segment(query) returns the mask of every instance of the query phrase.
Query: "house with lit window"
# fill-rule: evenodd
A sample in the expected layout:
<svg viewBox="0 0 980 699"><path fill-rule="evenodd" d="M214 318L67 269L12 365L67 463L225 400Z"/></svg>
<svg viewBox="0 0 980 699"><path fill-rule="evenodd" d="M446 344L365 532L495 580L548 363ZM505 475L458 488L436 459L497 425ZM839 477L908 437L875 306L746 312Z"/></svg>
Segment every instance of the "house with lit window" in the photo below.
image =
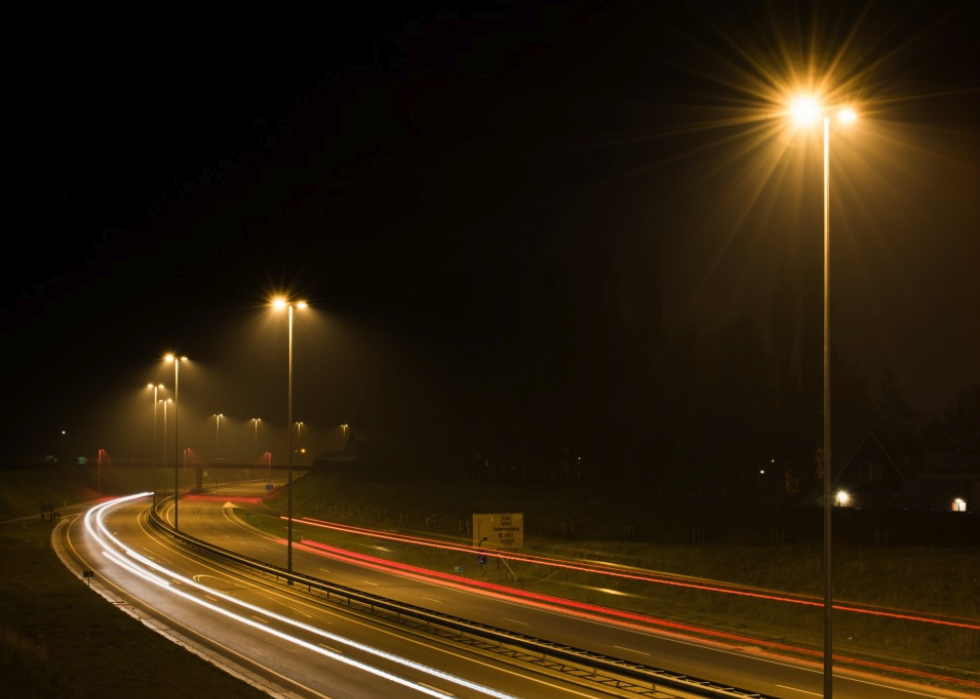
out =
<svg viewBox="0 0 980 699"><path fill-rule="evenodd" d="M906 482L902 499L905 509L949 510L956 511L980 511L980 454L926 454L921 471L915 474L915 478Z"/></svg>
<svg viewBox="0 0 980 699"><path fill-rule="evenodd" d="M835 505L862 508L975 512L980 510L980 454L925 454L922 466L913 470L902 460L895 460L873 432L869 432L845 463L837 475L835 490Z"/></svg>

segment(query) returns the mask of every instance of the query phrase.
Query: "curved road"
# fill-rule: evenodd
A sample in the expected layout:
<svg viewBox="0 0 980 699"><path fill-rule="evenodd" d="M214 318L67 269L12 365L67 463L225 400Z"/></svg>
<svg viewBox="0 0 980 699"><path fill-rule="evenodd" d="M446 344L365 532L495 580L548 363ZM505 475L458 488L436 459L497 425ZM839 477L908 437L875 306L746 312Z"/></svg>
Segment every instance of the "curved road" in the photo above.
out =
<svg viewBox="0 0 980 699"><path fill-rule="evenodd" d="M306 696L348 697L390 696L393 681L434 696L585 696L607 696L597 690L571 686L555 678L533 674L446 646L434 646L404 633L357 621L282 589L255 585L187 555L183 550L148 533L144 520L147 497L107 509L109 527L119 544L99 540L96 516L89 515L87 528L81 518L68 529L68 537L78 556L110 585L167 618L167 624L227 649L240 667L233 668L257 684L274 684ZM351 560L293 544L294 571L410 604L634 662L668 669L786 699L811 699L823 693L820 668L762 654L757 649L729 647L663 635L662 631L573 613L566 609L418 576L409 576L387 568L368 567ZM240 488L187 498L180 503L181 531L229 550L277 565L284 565L285 545L245 525L231 513L230 499L261 495L261 491ZM907 699L963 697L967 695L849 673L835 675L835 696L841 699ZM129 549L164 569L155 573L169 583L163 584L120 566L99 550L116 546ZM331 634L325 641L312 627Z"/></svg>

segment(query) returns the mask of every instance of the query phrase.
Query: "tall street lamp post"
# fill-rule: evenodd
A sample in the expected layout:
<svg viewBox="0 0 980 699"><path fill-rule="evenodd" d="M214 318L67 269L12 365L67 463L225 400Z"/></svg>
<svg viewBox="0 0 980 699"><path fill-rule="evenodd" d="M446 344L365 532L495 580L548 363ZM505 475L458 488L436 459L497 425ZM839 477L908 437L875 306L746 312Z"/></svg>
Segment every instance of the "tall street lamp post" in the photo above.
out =
<svg viewBox="0 0 980 699"><path fill-rule="evenodd" d="M160 399L159 402L163 404L163 443L166 444L167 434L167 420L168 404L173 402L172 399ZM163 449L163 463L164 471L166 468L166 449Z"/></svg>
<svg viewBox="0 0 980 699"><path fill-rule="evenodd" d="M168 354L165 358L166 361L174 364L175 387L174 392L174 455L174 529L179 530L178 509L179 499L178 495L179 487L179 464L180 460L179 439L179 424L178 420L179 400L179 369L180 363L188 361L186 357L178 357L174 354Z"/></svg>
<svg viewBox="0 0 980 699"><path fill-rule="evenodd" d="M280 297L273 300L273 309L278 310L288 309L288 365L287 378L288 382L287 393L287 572L292 574L292 556L293 522L292 505L293 501L292 486L292 450L293 398L293 314L294 308L304 309L308 306L304 301L292 302Z"/></svg>
<svg viewBox="0 0 980 699"><path fill-rule="evenodd" d="M164 388L163 384L153 384L151 383L146 386L153 389L153 448L151 458L151 462L153 493L153 505L156 506L156 492L157 448L157 412L158 390Z"/></svg>
<svg viewBox="0 0 980 699"><path fill-rule="evenodd" d="M830 261L829 193L830 189L830 132L831 114L815 98L805 97L797 100L791 107L792 115L797 122L804 125L822 121L823 181L823 453L822 457L823 479L824 633L823 662L824 699L832 699L833 685L833 661L832 618L833 602L832 579L832 507L831 408ZM850 107L837 111L836 118L843 122L850 122L856 119L856 114Z"/></svg>
<svg viewBox="0 0 980 699"><path fill-rule="evenodd" d="M260 418L253 418L252 420L254 427L254 453L258 455L258 425L261 420Z"/></svg>

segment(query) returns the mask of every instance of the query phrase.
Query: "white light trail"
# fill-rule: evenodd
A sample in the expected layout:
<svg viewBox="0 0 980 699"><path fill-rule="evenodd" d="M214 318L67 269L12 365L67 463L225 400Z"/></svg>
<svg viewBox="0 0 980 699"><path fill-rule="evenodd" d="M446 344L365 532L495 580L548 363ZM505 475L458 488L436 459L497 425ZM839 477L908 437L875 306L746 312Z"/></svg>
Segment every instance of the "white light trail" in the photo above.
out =
<svg viewBox="0 0 980 699"><path fill-rule="evenodd" d="M283 640L429 696L445 698L445 692L377 668L270 627L253 619L247 618L178 589L157 574L163 575L251 612L258 612L282 623L385 660L497 699L518 699L513 696L413 661L289 618L255 605L239 600L168 569L129 548L109 532L105 524L105 518L109 510L132 500L147 496L152 493L138 493L98 505L87 512L84 519L86 531L103 547L103 553L109 560L130 572L165 590L247 626L275 636Z"/></svg>

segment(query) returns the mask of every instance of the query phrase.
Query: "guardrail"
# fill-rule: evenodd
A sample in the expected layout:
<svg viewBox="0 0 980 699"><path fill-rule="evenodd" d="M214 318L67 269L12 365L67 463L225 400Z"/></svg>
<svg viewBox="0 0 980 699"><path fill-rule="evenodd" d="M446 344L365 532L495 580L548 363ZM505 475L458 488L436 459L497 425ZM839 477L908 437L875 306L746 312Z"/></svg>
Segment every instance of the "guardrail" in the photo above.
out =
<svg viewBox="0 0 980 699"><path fill-rule="evenodd" d="M233 567L303 586L308 592L322 595L329 601L335 598L350 607L358 606L373 613L384 612L403 622L408 621L422 626L448 629L465 638L466 642L506 648L512 654L523 654L524 659L565 674L574 672L581 679L581 667L591 668L595 676L594 681L641 696L663 689L685 692L689 696L723 699L776 699L768 695L693 677L516 633L374 595L287 570L265 562L235 553L175 530L151 507L149 520L154 528L177 542L211 558L218 559Z"/></svg>

